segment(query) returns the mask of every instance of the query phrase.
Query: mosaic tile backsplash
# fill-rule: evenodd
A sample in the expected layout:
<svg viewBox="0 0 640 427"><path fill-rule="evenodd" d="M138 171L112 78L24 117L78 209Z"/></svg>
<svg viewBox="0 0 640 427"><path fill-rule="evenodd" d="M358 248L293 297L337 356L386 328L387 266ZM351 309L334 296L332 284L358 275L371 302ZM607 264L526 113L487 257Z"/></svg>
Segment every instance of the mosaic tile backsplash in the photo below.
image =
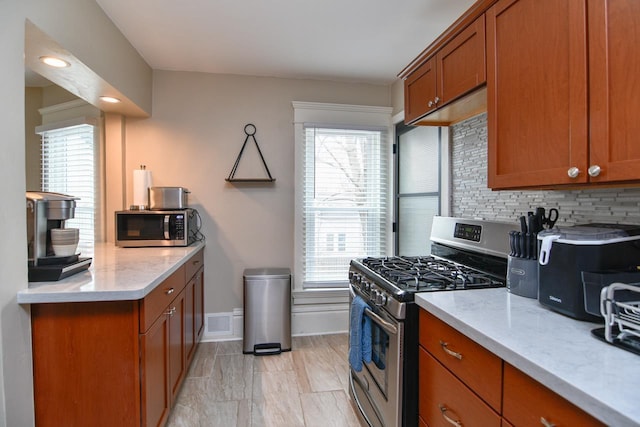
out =
<svg viewBox="0 0 640 427"><path fill-rule="evenodd" d="M482 114L450 127L451 141L452 176L451 203L453 216L514 221L522 214L534 210L538 205L548 209L554 207L559 210L560 216L557 225L568 225L597 222L640 224L640 188L536 191L511 191L507 190L493 191L487 188L487 125L486 114Z"/></svg>

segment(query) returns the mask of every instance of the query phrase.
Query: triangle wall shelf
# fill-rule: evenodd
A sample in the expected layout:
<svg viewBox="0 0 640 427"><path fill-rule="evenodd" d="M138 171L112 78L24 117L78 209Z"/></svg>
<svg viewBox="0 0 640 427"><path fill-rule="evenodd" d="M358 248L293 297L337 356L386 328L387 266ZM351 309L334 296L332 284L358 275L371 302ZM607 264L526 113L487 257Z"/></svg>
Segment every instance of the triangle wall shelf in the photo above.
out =
<svg viewBox="0 0 640 427"><path fill-rule="evenodd" d="M246 135L244 142L231 171L229 175L225 180L225 181L233 183L268 183L276 181L271 174L255 136L257 129L255 125L250 123L244 126L244 131ZM254 140L253 141L257 150L268 177L262 178L239 178L235 176L243 154L250 138Z"/></svg>

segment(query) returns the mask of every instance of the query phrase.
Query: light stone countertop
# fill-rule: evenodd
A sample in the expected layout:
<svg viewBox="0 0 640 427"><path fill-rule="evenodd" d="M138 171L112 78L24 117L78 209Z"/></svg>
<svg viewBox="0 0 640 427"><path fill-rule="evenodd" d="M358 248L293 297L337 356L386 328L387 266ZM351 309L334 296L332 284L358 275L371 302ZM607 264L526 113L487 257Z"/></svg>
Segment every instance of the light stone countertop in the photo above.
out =
<svg viewBox="0 0 640 427"><path fill-rule="evenodd" d="M575 320L556 313L539 304L537 300L510 294L505 288L467 291L437 292L416 294L415 299L418 305L571 402L610 426L640 426L640 403L638 399L640 387L640 356L600 341L592 336L590 331L603 325Z"/></svg>
<svg viewBox="0 0 640 427"><path fill-rule="evenodd" d="M131 300L142 299L158 285L167 278L199 250L204 247L204 243L198 242L187 247L120 248L111 243L100 243L95 246L94 253L89 255L93 258L92 263L88 270L81 272L59 281L47 282L30 282L27 289L19 291L17 295L17 302L21 304Z"/></svg>

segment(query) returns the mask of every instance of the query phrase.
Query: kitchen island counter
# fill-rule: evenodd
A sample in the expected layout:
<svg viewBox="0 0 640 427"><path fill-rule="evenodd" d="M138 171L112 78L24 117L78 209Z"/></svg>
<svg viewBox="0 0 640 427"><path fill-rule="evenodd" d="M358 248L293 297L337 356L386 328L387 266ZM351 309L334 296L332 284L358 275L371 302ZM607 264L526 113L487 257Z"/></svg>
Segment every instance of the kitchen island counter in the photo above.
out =
<svg viewBox="0 0 640 427"><path fill-rule="evenodd" d="M95 245L92 263L89 269L59 281L49 282L30 282L28 288L17 292L17 302L23 304L110 301L135 300L142 299L201 249L205 246L203 242L198 242L186 247L119 248L112 243L100 243Z"/></svg>
<svg viewBox="0 0 640 427"><path fill-rule="evenodd" d="M420 293L414 297L418 305L539 382L598 419L611 426L640 426L640 409L635 392L640 381L640 358L636 355L595 339L589 331L603 325L575 320L546 309L535 300L511 294L505 288L464 291Z"/></svg>

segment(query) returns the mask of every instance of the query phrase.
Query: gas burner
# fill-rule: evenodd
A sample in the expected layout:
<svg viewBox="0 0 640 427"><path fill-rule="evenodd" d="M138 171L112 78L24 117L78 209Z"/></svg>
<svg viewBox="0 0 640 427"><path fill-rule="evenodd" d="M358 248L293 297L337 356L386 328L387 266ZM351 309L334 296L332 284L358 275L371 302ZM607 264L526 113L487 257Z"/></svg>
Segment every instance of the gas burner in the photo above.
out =
<svg viewBox="0 0 640 427"><path fill-rule="evenodd" d="M503 283L482 272L445 260L429 256L409 257L398 256L394 257L368 258L362 259L362 264L389 282L388 290L392 292L405 292L410 293L436 291L505 286Z"/></svg>

